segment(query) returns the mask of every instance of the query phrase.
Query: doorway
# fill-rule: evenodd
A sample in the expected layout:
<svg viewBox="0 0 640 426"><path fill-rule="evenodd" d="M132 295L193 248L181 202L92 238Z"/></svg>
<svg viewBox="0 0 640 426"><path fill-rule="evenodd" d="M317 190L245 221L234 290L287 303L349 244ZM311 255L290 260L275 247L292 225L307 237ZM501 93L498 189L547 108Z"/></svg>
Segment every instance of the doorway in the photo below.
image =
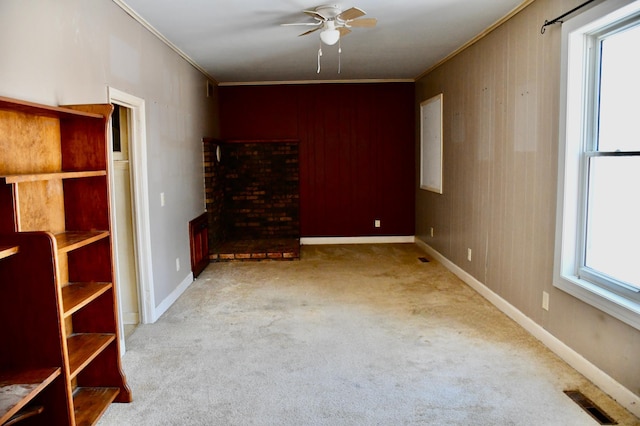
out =
<svg viewBox="0 0 640 426"><path fill-rule="evenodd" d="M152 275L146 154L145 117L144 100L109 87L109 100L114 106L111 122L109 161L111 192L111 212L113 228L115 277L117 285L118 309L121 353L125 352L126 337L140 323L149 323L155 321L153 298L153 279Z"/></svg>
<svg viewBox="0 0 640 426"><path fill-rule="evenodd" d="M111 149L111 170L113 178L112 196L113 200L114 240L116 259L116 280L119 290L119 307L121 314L121 319L125 340L133 332L140 322L139 291L137 279L138 275L136 263L136 248L134 236L133 210L131 180L131 167L129 159L130 131L131 109L114 103L114 109L111 119L111 134L112 138Z"/></svg>

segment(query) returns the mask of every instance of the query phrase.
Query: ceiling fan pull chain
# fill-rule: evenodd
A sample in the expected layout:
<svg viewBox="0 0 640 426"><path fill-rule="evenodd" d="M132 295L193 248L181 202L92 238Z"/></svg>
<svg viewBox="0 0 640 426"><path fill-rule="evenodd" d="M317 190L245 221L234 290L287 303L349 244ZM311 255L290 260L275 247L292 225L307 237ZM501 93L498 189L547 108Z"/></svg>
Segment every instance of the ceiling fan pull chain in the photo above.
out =
<svg viewBox="0 0 640 426"><path fill-rule="evenodd" d="M342 53L340 41L339 39L338 46L338 74L342 73L341 72L341 51Z"/></svg>
<svg viewBox="0 0 640 426"><path fill-rule="evenodd" d="M321 68L321 64L322 48L320 47L318 51L318 62L317 73L320 73Z"/></svg>

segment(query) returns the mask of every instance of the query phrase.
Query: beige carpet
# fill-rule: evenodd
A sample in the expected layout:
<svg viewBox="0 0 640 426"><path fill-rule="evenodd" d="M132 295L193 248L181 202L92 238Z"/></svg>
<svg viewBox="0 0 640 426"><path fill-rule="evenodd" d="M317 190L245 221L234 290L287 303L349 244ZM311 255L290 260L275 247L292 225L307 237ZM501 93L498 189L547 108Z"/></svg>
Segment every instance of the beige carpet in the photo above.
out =
<svg viewBox="0 0 640 426"><path fill-rule="evenodd" d="M611 400L435 261L423 264L417 259L425 254L413 244L388 245L303 246L301 261L212 264L156 324L141 326L129 337L123 363L135 401L130 404L112 404L102 419L100 425L568 425L594 425L598 424L562 392L566 389L579 389L621 424L639 424L638 419Z"/></svg>

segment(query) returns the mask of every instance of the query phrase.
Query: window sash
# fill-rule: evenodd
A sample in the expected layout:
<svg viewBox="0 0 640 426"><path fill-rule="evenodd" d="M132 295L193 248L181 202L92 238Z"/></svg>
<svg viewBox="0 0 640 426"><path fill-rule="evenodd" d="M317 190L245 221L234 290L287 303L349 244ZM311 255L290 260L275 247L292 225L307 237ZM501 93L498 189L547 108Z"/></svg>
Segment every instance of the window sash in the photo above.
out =
<svg viewBox="0 0 640 426"><path fill-rule="evenodd" d="M579 203L578 216L575 225L577 229L576 235L577 239L575 247L575 275L579 280L583 280L603 288L630 300L640 301L640 288L587 265L587 246L589 235L589 204L592 200L592 195L590 189L590 175L592 164L592 159L603 157L635 157L640 156L640 151L599 151L599 128L601 77L602 43L606 38L619 32L640 24L639 16L635 15L629 18L605 27L585 36L584 43L584 63L583 86L584 100L583 109L582 154L579 169L579 182L580 188L578 196Z"/></svg>
<svg viewBox="0 0 640 426"><path fill-rule="evenodd" d="M577 275L581 278L594 283L594 284L604 286L613 291L626 297L630 297L639 300L640 284L626 282L622 278L630 274L622 272L622 276L617 276L614 274L609 274L590 265L588 256L590 236L589 234L592 230L590 221L595 219L589 217L589 214L595 214L593 208L589 205L597 194L593 194L594 188L590 186L594 183L593 169L594 165L592 160L600 158L604 159L607 158L613 160L619 159L623 161L627 158L631 158L640 156L640 152L621 153L619 152L596 152L586 152L584 158L586 174L582 182L584 187L584 201L581 206L580 217L576 225L579 230L577 234L580 240L577 245L576 258ZM622 221L627 224L629 220L633 220L628 217ZM603 225L601 219L599 224Z"/></svg>

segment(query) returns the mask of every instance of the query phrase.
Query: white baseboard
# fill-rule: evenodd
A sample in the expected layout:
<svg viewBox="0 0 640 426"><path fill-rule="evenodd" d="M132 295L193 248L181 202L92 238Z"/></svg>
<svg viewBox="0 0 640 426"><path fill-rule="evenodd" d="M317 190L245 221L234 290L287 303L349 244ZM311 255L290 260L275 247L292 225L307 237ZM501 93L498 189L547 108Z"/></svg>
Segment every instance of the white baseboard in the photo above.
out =
<svg viewBox="0 0 640 426"><path fill-rule="evenodd" d="M491 303L521 326L571 366L636 416L640 417L640 397L632 392L546 330L489 288L420 239L416 238L415 243Z"/></svg>
<svg viewBox="0 0 640 426"><path fill-rule="evenodd" d="M415 243L415 236L368 236L366 237L305 237L300 239L300 245L328 245L351 244L375 244L398 243Z"/></svg>
<svg viewBox="0 0 640 426"><path fill-rule="evenodd" d="M190 272L174 291L169 294L153 311L153 318L152 322L154 322L162 316L171 306L186 290L194 281L192 272Z"/></svg>

